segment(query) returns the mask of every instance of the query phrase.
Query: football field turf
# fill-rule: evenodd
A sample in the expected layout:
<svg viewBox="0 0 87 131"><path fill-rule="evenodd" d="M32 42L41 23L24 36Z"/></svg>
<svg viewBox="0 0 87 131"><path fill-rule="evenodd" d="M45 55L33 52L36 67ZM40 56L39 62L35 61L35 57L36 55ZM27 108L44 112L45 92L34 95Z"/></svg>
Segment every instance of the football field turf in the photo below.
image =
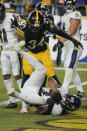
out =
<svg viewBox="0 0 87 131"><path fill-rule="evenodd" d="M72 112L66 115L60 116L56 116L46 115L44 116L40 115L36 115L35 112L36 108L32 107L29 111L28 114L22 114L22 115L19 113L21 108L21 102L19 101L16 109L3 109L3 106L0 106L0 131L50 131L48 130L53 131L87 131L87 99L83 100L82 101L81 108L78 110L74 112ZM4 86L2 77L1 72L1 68L0 71L0 103L4 101L8 100L8 96L7 96L5 87ZM82 83L87 81L87 71L78 71L81 78ZM59 78L61 81L62 83L64 76L64 71L62 70L56 70L56 73ZM73 88L68 90L70 91L68 92L73 93L77 93L75 88ZM87 68L87 66L86 64L83 64L79 65L79 68ZM84 85L83 88L85 92L87 98L87 85ZM13 77L14 84L14 88L15 87L17 91L18 89L17 85L14 79ZM48 83L46 86L48 87Z"/></svg>

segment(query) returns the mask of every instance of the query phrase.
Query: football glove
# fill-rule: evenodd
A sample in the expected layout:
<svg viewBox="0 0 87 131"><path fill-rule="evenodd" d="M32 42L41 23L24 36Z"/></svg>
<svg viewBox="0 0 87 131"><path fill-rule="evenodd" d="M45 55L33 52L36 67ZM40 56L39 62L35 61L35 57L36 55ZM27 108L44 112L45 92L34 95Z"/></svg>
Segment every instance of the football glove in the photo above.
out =
<svg viewBox="0 0 87 131"><path fill-rule="evenodd" d="M11 19L12 22L11 27L14 28L18 26L18 22L22 21L21 20L20 16L18 14L14 14L16 15L13 15L13 19Z"/></svg>
<svg viewBox="0 0 87 131"><path fill-rule="evenodd" d="M78 48L81 47L83 50L83 46L82 43L81 43L78 41L74 39L73 42L74 46Z"/></svg>
<svg viewBox="0 0 87 131"><path fill-rule="evenodd" d="M12 29L13 28L17 27L17 21L18 20L14 19L15 20L11 19L12 24L11 25Z"/></svg>
<svg viewBox="0 0 87 131"><path fill-rule="evenodd" d="M53 46L53 51L54 53L57 49L57 47L61 49L62 49L64 45L63 44L62 42L58 41L58 43Z"/></svg>
<svg viewBox="0 0 87 131"><path fill-rule="evenodd" d="M57 49L57 45L56 43L53 47L53 51L54 53Z"/></svg>

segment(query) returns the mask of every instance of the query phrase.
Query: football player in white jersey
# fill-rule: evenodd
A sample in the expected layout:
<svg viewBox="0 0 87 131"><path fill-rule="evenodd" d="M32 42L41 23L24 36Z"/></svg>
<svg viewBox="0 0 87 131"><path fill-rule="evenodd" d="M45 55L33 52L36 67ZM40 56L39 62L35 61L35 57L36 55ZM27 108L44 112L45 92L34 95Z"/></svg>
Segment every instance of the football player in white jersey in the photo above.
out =
<svg viewBox="0 0 87 131"><path fill-rule="evenodd" d="M11 22L12 24L11 19L15 18L13 17L13 13L8 13L10 12L6 13L5 11L5 7L4 5L0 3L0 43L2 43L2 47L3 49L1 53L1 61L2 73L4 81L5 86L7 91L11 88L13 87L12 79L11 78L11 74L13 74L17 82L19 89L21 88L21 83L22 79L20 73L20 64L18 56L18 53L15 51L11 50L12 47L18 40L17 34L14 28L11 27ZM7 108L13 108L17 107L17 103L16 105L15 100L13 97L10 97L10 103L4 107Z"/></svg>
<svg viewBox="0 0 87 131"><path fill-rule="evenodd" d="M77 72L77 67L79 59L82 53L82 49L80 48L74 48L73 43L70 41L64 38L61 38L60 41L64 43L65 51L64 65L65 69L65 75L62 87L61 89L63 94L67 94L68 92L68 88L71 81L73 82L76 87L76 88L78 92L78 96L81 98L85 97L84 94L84 93L83 89L81 85L81 81L78 73ZM64 7L65 5L66 12L62 18L62 25L65 30L65 32L74 38L80 41L80 36L81 20L81 16L80 12L76 10L76 0L65 0L64 3Z"/></svg>
<svg viewBox="0 0 87 131"><path fill-rule="evenodd" d="M44 80L46 73L46 69L44 65L43 65L34 57L21 49L25 44L25 43L26 42L22 41L18 43L14 46L14 49L18 51L22 54L24 58L26 58L28 62L34 69L34 70L30 77L26 81L24 85L24 88L22 88L21 93L17 92L14 88L10 88L12 89L8 91L8 95L11 95L16 97L20 99L26 103L27 103L25 107L21 110L23 110L23 113L27 113L28 109L28 108L27 104L31 104L30 105L39 107L36 113L38 114L49 115L59 115L63 113L67 113L65 112L69 110L73 111L79 108L81 104L81 102L79 98L77 96L73 95L68 95L64 97L63 98L58 90L56 93L54 92L50 89L48 88L47 90L46 88L42 89L41 97L39 94L39 91L42 84Z"/></svg>

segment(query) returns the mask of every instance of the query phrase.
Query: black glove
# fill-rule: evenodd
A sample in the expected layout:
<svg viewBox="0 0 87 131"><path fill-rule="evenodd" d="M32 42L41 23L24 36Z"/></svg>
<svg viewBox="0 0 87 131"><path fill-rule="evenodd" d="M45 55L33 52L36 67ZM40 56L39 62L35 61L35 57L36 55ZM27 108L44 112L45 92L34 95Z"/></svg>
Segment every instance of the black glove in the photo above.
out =
<svg viewBox="0 0 87 131"><path fill-rule="evenodd" d="M11 25L12 29L13 28L17 27L17 21L18 20L14 19L15 20L11 19L12 24Z"/></svg>
<svg viewBox="0 0 87 131"><path fill-rule="evenodd" d="M53 37L53 39L56 39L56 34L54 32Z"/></svg>
<svg viewBox="0 0 87 131"><path fill-rule="evenodd" d="M57 49L57 47L62 48L64 47L62 46L64 46L62 42L58 41L58 43L53 46L53 51L54 53Z"/></svg>
<svg viewBox="0 0 87 131"><path fill-rule="evenodd" d="M59 40L57 44L59 48L63 48L64 44L61 42Z"/></svg>
<svg viewBox="0 0 87 131"><path fill-rule="evenodd" d="M54 53L57 49L57 45L56 43L53 47L53 51Z"/></svg>
<svg viewBox="0 0 87 131"><path fill-rule="evenodd" d="M83 46L82 43L81 43L78 41L74 39L73 42L75 47L79 48L79 45L83 50Z"/></svg>
<svg viewBox="0 0 87 131"><path fill-rule="evenodd" d="M13 19L11 19L12 22L11 27L14 28L18 26L18 22L22 21L21 20L20 16L17 14L13 14Z"/></svg>

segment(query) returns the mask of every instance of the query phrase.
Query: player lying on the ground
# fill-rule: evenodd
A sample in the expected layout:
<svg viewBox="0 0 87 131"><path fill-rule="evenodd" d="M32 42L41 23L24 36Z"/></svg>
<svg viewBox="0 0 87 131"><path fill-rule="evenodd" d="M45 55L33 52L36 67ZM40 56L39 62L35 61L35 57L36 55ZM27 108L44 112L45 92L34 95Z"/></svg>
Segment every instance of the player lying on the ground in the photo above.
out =
<svg viewBox="0 0 87 131"><path fill-rule="evenodd" d="M40 87L43 82L46 72L46 68L35 58L26 52L22 50L21 51L20 48L20 46L23 46L21 45L25 43L22 43L22 41L18 43L17 44L15 47L16 51L17 50L20 50L21 55L22 53L23 57L25 57L31 66L35 69L33 73L31 75L29 79L25 82L24 87L23 89L22 87L21 93L18 92L13 89L15 88L10 88L12 89L8 91L8 94L16 97L19 98L25 102L30 104L31 105L38 105L38 106L42 105L43 106L39 108L37 112L39 114L45 114L60 115L65 109L68 110L75 110L79 108L81 104L80 99L77 97L73 95L68 95L64 97L63 98L58 90L55 94L52 90L47 92L47 93L44 91L41 96L38 95ZM24 107L27 108L27 107L28 106Z"/></svg>
<svg viewBox="0 0 87 131"><path fill-rule="evenodd" d="M42 94L49 95L50 95L50 98L48 98L45 104L41 106L38 107L36 113L36 114L47 115L62 115L70 112L73 111L78 110L76 109L80 108L81 102L80 100L76 95L72 94L68 94L65 96L61 96L61 99L59 99L59 95L55 93L55 95L49 88L49 91L43 91ZM43 90L45 89L47 88L43 88Z"/></svg>

